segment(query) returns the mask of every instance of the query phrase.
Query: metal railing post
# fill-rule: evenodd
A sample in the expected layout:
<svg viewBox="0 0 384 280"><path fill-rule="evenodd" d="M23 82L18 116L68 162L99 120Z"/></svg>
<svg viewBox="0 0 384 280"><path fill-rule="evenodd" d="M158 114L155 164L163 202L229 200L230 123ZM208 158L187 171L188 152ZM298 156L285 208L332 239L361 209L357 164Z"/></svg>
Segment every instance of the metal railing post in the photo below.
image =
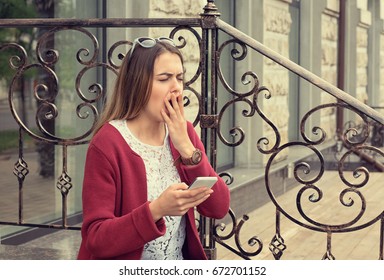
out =
<svg viewBox="0 0 384 280"><path fill-rule="evenodd" d="M213 0L207 2L204 11L201 15L202 39L202 47L203 53L202 57L203 61L202 66L202 100L200 116L201 137L211 164L214 169L216 169L217 138L216 134L217 98L217 80L216 65L217 37L218 31L215 24L216 19L220 14ZM200 235L201 241L207 255L208 259L216 259L217 257L214 238L214 220L203 217L200 217ZM210 129L210 133L208 133L208 129Z"/></svg>

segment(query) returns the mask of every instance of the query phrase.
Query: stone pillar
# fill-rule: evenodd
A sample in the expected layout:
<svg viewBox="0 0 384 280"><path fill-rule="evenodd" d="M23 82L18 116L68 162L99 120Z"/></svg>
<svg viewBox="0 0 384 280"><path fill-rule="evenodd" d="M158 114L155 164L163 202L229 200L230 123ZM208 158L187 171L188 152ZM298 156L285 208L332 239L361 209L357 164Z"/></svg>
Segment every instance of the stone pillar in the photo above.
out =
<svg viewBox="0 0 384 280"><path fill-rule="evenodd" d="M366 0L348 0L346 7L346 24L347 26L346 41L344 55L345 53L345 65L343 70L345 71L345 91L363 102L368 102L367 85L368 76L367 72L368 58L368 30L371 24L371 15L367 8L368 8ZM347 110L345 116L345 121L351 120L355 120L355 114Z"/></svg>
<svg viewBox="0 0 384 280"><path fill-rule="evenodd" d="M338 62L338 39L339 9L338 1L332 0L328 0L321 15L321 55L321 77L337 87L338 83L337 78L338 74L337 64ZM319 121L322 128L326 131L328 139L333 139L336 134L335 126L336 120L335 108L330 108L321 110L321 117ZM320 98L322 104L324 104L336 102L336 99L330 94L322 91Z"/></svg>
<svg viewBox="0 0 384 280"><path fill-rule="evenodd" d="M384 88L381 87L381 83L384 83L384 79L380 79L383 77L383 72L380 71L384 64L384 60L380 58L383 56L382 50L383 52L382 46L384 46L384 30L383 26L384 12L384 4L379 0L368 1L369 6L367 7L372 14L372 25L368 32L368 43L369 41L368 50L369 55L368 58L368 94L369 98L368 101L368 105L373 106L384 106L384 98L381 93L383 92Z"/></svg>
<svg viewBox="0 0 384 280"><path fill-rule="evenodd" d="M257 149L257 140L263 135L264 129L262 121L257 116L248 118L242 116L242 112L244 109L249 110L250 108L237 103L235 113L235 125L242 127L245 133L245 138L242 144L235 148L235 165L238 167L259 167L263 164L262 156ZM259 41L263 43L264 33L264 26L263 17L265 16L264 9L264 0L244 0L236 2L236 20L235 27ZM251 49L248 49L247 57L242 61L238 63L235 63L235 89L239 92L245 92L250 89L241 84L241 76L248 71L252 71L257 74L261 84L263 79L263 58ZM262 102L264 98L260 98Z"/></svg>
<svg viewBox="0 0 384 280"><path fill-rule="evenodd" d="M300 37L300 65L318 76L322 76L322 58L320 54L322 53L322 36L320 36L323 32L322 16L327 2L323 1L308 0L306 1L301 1L301 5L300 20L301 24ZM307 82L306 80L300 79L299 88L300 86L299 107L299 113L300 119L310 110L321 103L321 90ZM320 118L311 118L307 124L306 131L305 131L308 136L313 136L309 131L315 126L320 126Z"/></svg>
<svg viewBox="0 0 384 280"><path fill-rule="evenodd" d="M263 109L267 117L276 125L281 137L281 143L288 143L289 113L288 97L289 93L289 71L285 68L265 57L263 66L266 68L263 71L263 85L270 89L272 95L271 99L264 101ZM289 10L290 1L265 1L264 12L264 23L265 27L264 44L285 57L289 57L289 36L291 29L292 20ZM274 143L274 133L268 125L264 125L264 136L267 136L271 143L269 149ZM288 150L285 150L276 157L276 161L286 158Z"/></svg>

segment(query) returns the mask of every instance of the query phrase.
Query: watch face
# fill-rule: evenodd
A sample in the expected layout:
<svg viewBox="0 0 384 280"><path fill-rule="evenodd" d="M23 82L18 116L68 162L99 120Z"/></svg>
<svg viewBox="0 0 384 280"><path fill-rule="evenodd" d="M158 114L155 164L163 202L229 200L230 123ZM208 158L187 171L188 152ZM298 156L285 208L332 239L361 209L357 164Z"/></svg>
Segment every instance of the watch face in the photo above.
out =
<svg viewBox="0 0 384 280"><path fill-rule="evenodd" d="M195 150L192 156L192 160L194 164L196 164L200 162L202 158L202 152L199 150Z"/></svg>

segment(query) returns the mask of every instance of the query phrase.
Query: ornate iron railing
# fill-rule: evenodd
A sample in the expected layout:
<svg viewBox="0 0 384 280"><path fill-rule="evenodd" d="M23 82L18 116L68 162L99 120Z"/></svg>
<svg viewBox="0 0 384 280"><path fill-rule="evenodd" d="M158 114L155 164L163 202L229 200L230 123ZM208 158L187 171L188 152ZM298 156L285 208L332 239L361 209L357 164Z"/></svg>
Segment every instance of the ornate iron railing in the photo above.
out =
<svg viewBox="0 0 384 280"><path fill-rule="evenodd" d="M6 225L77 230L81 227L68 224L68 197L73 187L72 176L68 171L68 147L87 144L94 124L106 95L106 84L95 82L88 87L88 93L83 92L80 85L85 74L92 69L97 69L114 74L118 71L119 65L112 57L122 57L116 53L119 47L132 45L132 40L124 40L116 42L106 51L105 60L100 61L101 48L98 40L88 28L103 28L172 27L169 37L175 39L181 50L193 40L197 42L199 49L199 64L195 72L185 84L185 90L190 92L199 102L198 111L193 125L200 125L202 139L207 149L212 165L217 168L217 142L221 141L226 146L235 147L244 143L245 131L237 125L230 130L230 135L237 135L238 139L231 142L224 138L222 130L223 115L228 108L241 104L250 108L243 111L242 117L260 117L272 132L273 140L268 136L264 136L257 140L257 150L267 157L264 176L266 189L276 208L275 234L271 238L269 248L275 259L280 259L287 248L280 227L280 220L282 215L297 225L314 231L326 233L327 247L323 259L334 259L332 252L332 238L334 233L349 232L356 231L376 223L381 223L378 245L378 258L383 260L384 234L384 209L377 209L378 213L367 221L357 224L366 213L366 200L360 190L368 186L370 174L366 167L360 166L353 171L354 178L364 178L356 184L345 176L344 163L351 154L366 151L374 152L380 156L384 155L380 149L367 143L370 132L370 121L384 125L384 116L341 90L265 46L221 20L214 1L208 1L200 18L184 19L88 19L84 20L72 19L0 19L0 28L23 27L33 27L46 29L37 40L35 52L36 61L32 62L32 58L20 44L11 43L0 46L0 52L11 49L19 53L10 58L10 67L16 71L10 84L8 97L10 110L19 127L19 142L18 159L14 166L14 173L17 177L19 192L18 217L17 221L0 221L0 225ZM254 83L250 90L245 93L234 90L226 80L221 69L220 59L224 49L234 45L231 55L232 59L239 61L247 58L247 52L251 49L270 59L314 85L337 98L338 102L320 105L312 109L301 119L300 130L302 141L283 143L279 129L261 109L260 100L263 93L267 100L274 94L267 88L262 86L255 72L250 70L242 75L242 83L249 79ZM338 135L346 150L338 150L337 170L345 188L340 192L339 201L343 207L351 207L357 203L347 195L355 194L361 205L361 209L347 221L336 223L319 221L309 215L303 206L306 194L311 191L306 201L315 204L322 200L323 192L317 185L325 172L324 157L319 147L326 141L326 131L318 126L312 127L313 140L306 131L307 120L316 113L327 108L340 108L349 111L359 117L359 130L355 127L349 127ZM56 181L56 186L62 197L62 213L60 223L28 223L24 222L23 195L29 170L28 165L24 158L24 138L26 134L38 142L62 147L62 170ZM77 61L81 68L75 78L75 90L79 103L73 104L78 121L87 121L88 128L79 135L64 137L56 134L52 126L59 113L56 101L60 94L59 78L54 70L60 55L55 48L50 47L50 38L57 33L68 31L78 32L89 38L93 49L82 47L77 51ZM256 234L248 239L248 246L252 249L246 249L240 241L243 225L251 222L246 214L239 220L231 209L226 224L200 216L199 225L202 242L210 259L216 259L216 245L219 244L245 259L257 256L264 249L263 242ZM278 200L271 182L271 170L277 157L291 148L307 149L317 161L320 168L314 171L309 162L301 161L294 166L293 175L297 185L296 208L298 217L289 212ZM33 87L33 97L38 105L35 114L36 129L31 129L20 115L14 102L17 82L30 69L44 75L44 80ZM222 108L218 108L218 83L233 97ZM225 178L229 186L235 180L230 173L223 172L219 175ZM219 32L223 32L231 37L219 45ZM187 32L192 39L188 39L179 32ZM188 106L191 100L185 97L185 105ZM235 245L231 245L226 241L234 239Z"/></svg>

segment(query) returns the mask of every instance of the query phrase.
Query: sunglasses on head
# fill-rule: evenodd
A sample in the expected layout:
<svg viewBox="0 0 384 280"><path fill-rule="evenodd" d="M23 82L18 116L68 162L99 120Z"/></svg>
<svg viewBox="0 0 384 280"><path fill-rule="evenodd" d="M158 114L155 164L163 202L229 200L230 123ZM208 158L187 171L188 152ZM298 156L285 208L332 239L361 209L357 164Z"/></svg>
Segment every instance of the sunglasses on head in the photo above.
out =
<svg viewBox="0 0 384 280"><path fill-rule="evenodd" d="M172 46L176 46L173 40L169 38L165 37L154 38L146 37L139 37L134 40L132 46L130 50L130 54L128 59L128 63L131 58L134 50L137 45L139 45L144 48L150 48L154 47L157 43L158 42L165 42L171 44Z"/></svg>

